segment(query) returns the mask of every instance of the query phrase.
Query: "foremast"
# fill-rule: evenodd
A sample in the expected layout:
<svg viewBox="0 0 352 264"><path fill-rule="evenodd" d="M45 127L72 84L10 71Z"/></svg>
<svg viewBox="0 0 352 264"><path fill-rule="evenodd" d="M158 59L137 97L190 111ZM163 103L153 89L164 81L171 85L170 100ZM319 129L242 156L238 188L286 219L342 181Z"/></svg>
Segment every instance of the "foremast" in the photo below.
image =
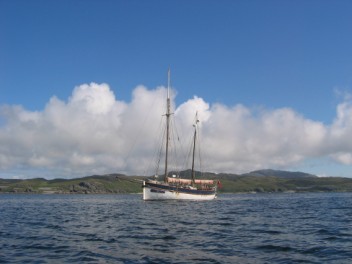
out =
<svg viewBox="0 0 352 264"><path fill-rule="evenodd" d="M169 138L170 122L170 118L171 114L170 109L170 67L168 70L168 80L167 93L167 97L166 116L166 134L165 155L165 171L164 182L167 182L168 180L167 174L168 172L168 160Z"/></svg>
<svg viewBox="0 0 352 264"><path fill-rule="evenodd" d="M194 170L195 164L195 157L196 149L197 131L197 125L199 121L198 118L198 112L196 112L196 116L194 126L193 124L194 128L193 145L192 163L191 173L192 181L192 185L195 185L195 168Z"/></svg>

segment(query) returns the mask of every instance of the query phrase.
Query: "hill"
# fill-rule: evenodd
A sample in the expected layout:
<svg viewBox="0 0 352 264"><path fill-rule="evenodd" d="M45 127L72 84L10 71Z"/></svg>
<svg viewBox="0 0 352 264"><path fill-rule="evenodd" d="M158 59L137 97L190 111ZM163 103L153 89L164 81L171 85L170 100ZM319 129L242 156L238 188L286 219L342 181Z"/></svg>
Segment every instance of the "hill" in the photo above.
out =
<svg viewBox="0 0 352 264"><path fill-rule="evenodd" d="M197 177L215 179L221 181L222 187L218 192L223 193L258 192L352 192L352 178L332 177L321 177L301 172L293 172L273 170L260 170L239 175L222 173L221 174L209 173L205 173L201 174L197 171ZM0 193L37 193L50 194L54 193L61 194L107 194L138 193L142 192L141 183L144 177L138 176L127 176L120 174L110 174L108 175L96 175L73 179L60 179L48 180L41 178L22 180L0 179ZM182 177L190 177L190 172L188 171L181 172Z"/></svg>
<svg viewBox="0 0 352 264"><path fill-rule="evenodd" d="M316 177L318 176L302 172L294 172L278 170L266 169L265 170L261 170L253 171L242 175L247 176L273 176L281 178L307 178Z"/></svg>
<svg viewBox="0 0 352 264"><path fill-rule="evenodd" d="M40 178L24 180L16 180L0 179L0 192L15 193L36 193L51 194L55 193L60 194L98 194L121 193L134 193L141 192L141 183L137 182L139 177L129 177L119 174L112 174L108 175L96 175L72 179L60 179L48 180Z"/></svg>

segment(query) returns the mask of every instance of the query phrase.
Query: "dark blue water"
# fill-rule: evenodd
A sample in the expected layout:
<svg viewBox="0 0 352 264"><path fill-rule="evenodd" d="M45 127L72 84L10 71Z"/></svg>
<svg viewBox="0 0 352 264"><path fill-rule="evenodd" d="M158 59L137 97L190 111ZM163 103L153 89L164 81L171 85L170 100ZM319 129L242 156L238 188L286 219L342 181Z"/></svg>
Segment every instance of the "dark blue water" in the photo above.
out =
<svg viewBox="0 0 352 264"><path fill-rule="evenodd" d="M220 195L217 200L201 202L180 201L158 202L143 202L140 195L0 195L0 263L80 263L84 262L99 263L300 263L352 263L352 193L320 193L318 194L258 194Z"/></svg>

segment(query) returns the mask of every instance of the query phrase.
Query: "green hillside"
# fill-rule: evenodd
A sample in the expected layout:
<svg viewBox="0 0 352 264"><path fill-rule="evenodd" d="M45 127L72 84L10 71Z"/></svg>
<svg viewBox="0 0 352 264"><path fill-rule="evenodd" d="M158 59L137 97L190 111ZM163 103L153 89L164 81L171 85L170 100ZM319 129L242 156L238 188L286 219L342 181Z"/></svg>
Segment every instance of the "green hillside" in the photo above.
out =
<svg viewBox="0 0 352 264"><path fill-rule="evenodd" d="M320 177L300 172L291 172L267 170L257 171L240 175L232 174L221 174L207 173L203 174L197 173L197 178L209 178L221 181L222 188L219 189L219 193L265 192L352 192L352 178L330 177ZM138 193L142 192L142 183L143 177L137 176L127 176L119 174L111 174L109 175L98 175L72 179L60 179L48 180L40 178L21 180L0 179L0 193L34 193L51 194L55 193L60 194L109 194ZM182 177L189 177L189 171L185 171L181 173Z"/></svg>
<svg viewBox="0 0 352 264"><path fill-rule="evenodd" d="M142 191L141 182L131 181L137 177L131 177L127 180L121 179L121 175L115 174L110 175L94 176L65 180L67 179L60 179L48 180L40 178L25 180L8 180L0 179L0 192L21 193L37 193L50 194L54 193L63 194L78 194L82 193L87 194L98 194L121 193L137 193Z"/></svg>

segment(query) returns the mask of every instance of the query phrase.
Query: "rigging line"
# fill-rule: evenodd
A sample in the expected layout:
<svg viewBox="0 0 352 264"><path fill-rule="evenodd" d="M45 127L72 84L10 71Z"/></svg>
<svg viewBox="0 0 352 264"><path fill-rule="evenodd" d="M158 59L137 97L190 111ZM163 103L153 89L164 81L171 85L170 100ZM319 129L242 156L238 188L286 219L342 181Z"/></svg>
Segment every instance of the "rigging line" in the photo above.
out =
<svg viewBox="0 0 352 264"><path fill-rule="evenodd" d="M174 170L174 165L175 161L174 159L175 149L174 144L173 127L173 123L172 119L170 119L170 123L169 138L169 163L168 161L169 172L173 170Z"/></svg>
<svg viewBox="0 0 352 264"><path fill-rule="evenodd" d="M154 151L153 158L150 162L154 161L154 170L155 174L158 174L161 158L161 154L164 140L165 136L165 130L166 128L164 126L163 130L161 129L163 121L163 116L161 116L160 121L158 128L159 134L155 141L154 145L156 146L159 145L159 147L154 148ZM148 171L150 171L150 167L149 166ZM161 137L161 141L160 139Z"/></svg>
<svg viewBox="0 0 352 264"><path fill-rule="evenodd" d="M198 125L199 119L198 121L198 116L197 111L195 117L195 118L193 126L193 138L191 146L192 156L192 179L194 179L196 171L199 170L201 171L200 150L199 139L199 133L198 135L199 130Z"/></svg>
<svg viewBox="0 0 352 264"><path fill-rule="evenodd" d="M179 152L179 145L181 145L176 143L180 143L179 137L177 135L177 129L174 118L172 118L171 121L171 128L172 126L171 132L171 136L172 142L171 147L173 155L170 157L173 159L173 163L172 164L174 169L173 169L177 174L179 171L179 165L180 161L179 156L178 150Z"/></svg>
<svg viewBox="0 0 352 264"><path fill-rule="evenodd" d="M206 147L204 148L205 145L203 144L205 143L203 139L203 129L198 128L198 135L199 135L198 139L199 143L198 142L199 150L199 157L200 167L201 175L204 175L206 171L204 171L208 168L202 166L205 164L208 164L208 160L207 151L208 150ZM202 126L204 125L202 124L201 124Z"/></svg>
<svg viewBox="0 0 352 264"><path fill-rule="evenodd" d="M203 139L203 133L201 132L205 131L203 129L199 129L198 131L199 139L198 137L199 142L198 144L199 148L199 152L200 160L199 158L200 163L200 167L201 169L202 175L204 175L206 171L212 171L210 170L209 169L209 165L207 165L212 163L209 163L209 158L208 151L210 150L205 147L205 142Z"/></svg>
<svg viewBox="0 0 352 264"><path fill-rule="evenodd" d="M181 148L182 148L182 146L180 142L180 135L179 135L176 123L176 118L174 118L173 121L174 125L177 138L177 142L178 141Z"/></svg>
<svg viewBox="0 0 352 264"><path fill-rule="evenodd" d="M157 162L156 167L155 174L158 175L159 173L161 158L164 145L163 143L164 143L166 136L166 131L165 133L166 128L165 126L162 134L162 139L160 143L159 149Z"/></svg>
<svg viewBox="0 0 352 264"><path fill-rule="evenodd" d="M159 140L162 134L162 130L160 129L162 126L162 120L163 118L161 116L159 123L159 124L157 127L160 135L157 136L159 137L154 138L154 142L153 146L156 146L152 148L154 149L154 151L152 157L153 158L148 160L150 161L146 164L145 171L144 169L145 175L148 171L148 173L152 170L151 168L153 165L153 172L157 164L153 164L152 166L153 161L155 163L157 163L158 151L159 148L157 147L160 143Z"/></svg>
<svg viewBox="0 0 352 264"><path fill-rule="evenodd" d="M202 154L201 145L201 137L202 135L200 133L199 125L198 123L200 122L198 116L198 111L196 112L195 121L195 131L197 135L196 142L197 147L196 154L198 157L197 164L200 174L202 175L203 168L202 167L202 157L201 152ZM196 169L196 166L195 167Z"/></svg>
<svg viewBox="0 0 352 264"><path fill-rule="evenodd" d="M200 136L201 138L200 131L197 127L197 132L198 136L197 141L198 150L199 162L199 171L201 172L201 176L203 171L202 164L201 145L201 141Z"/></svg>
<svg viewBox="0 0 352 264"><path fill-rule="evenodd" d="M186 171L190 166L191 158L192 154L193 144L193 136L189 138L188 147L187 146L188 151L183 163L183 167Z"/></svg>
<svg viewBox="0 0 352 264"><path fill-rule="evenodd" d="M185 147L181 144L180 135L177 128L178 126L176 124L176 115L174 119L173 117L173 121L176 135L175 139L175 141L177 136L177 147L179 147L179 152L182 156L185 152L186 153L183 147ZM181 158L177 157L177 161L179 169L177 170L180 170L182 166L181 165L182 163ZM176 143L175 144L176 146Z"/></svg>

